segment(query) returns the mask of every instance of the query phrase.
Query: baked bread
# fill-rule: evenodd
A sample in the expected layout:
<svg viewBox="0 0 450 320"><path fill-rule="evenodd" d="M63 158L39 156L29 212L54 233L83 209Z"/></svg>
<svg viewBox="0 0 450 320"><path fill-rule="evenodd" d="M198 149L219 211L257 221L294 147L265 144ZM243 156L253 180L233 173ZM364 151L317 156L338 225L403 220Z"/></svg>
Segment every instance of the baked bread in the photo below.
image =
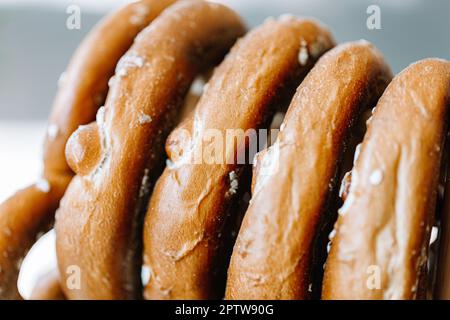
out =
<svg viewBox="0 0 450 320"><path fill-rule="evenodd" d="M180 1L168 8L148 27L139 34L130 49L119 61L114 80L111 85L105 106L98 111L96 122L78 129L67 144L66 157L76 174L65 194L56 217L57 250L59 267L65 294L69 299L136 299L142 296L141 274L142 220L154 180L160 174L164 161L163 147L166 136L172 128L186 93L194 77L219 62L238 37L244 34L245 29L239 17L231 10L221 5L200 1ZM67 272L72 265L80 269L80 287L68 288L66 281L71 274Z"/></svg>
<svg viewBox="0 0 450 320"><path fill-rule="evenodd" d="M306 299L320 291L320 274L326 255L326 244L321 236L334 219L333 209L338 196L336 186L342 155L350 137L352 128L364 110L374 105L391 79L391 73L380 52L367 42L361 41L340 45L326 53L317 63L299 87L290 105L275 144L257 155L254 171L251 203L246 213L234 248L228 273L226 299ZM267 166L274 166L273 172L268 172Z"/></svg>
<svg viewBox="0 0 450 320"><path fill-rule="evenodd" d="M426 59L412 65L396 76L386 90L378 103L361 146L359 156L352 171L349 190L333 233L331 250L326 263L322 299L411 299L422 298L419 292L420 283L426 269L431 228L434 224L438 184L440 175L442 153L448 130L448 111L450 100L450 62L436 59Z"/></svg>

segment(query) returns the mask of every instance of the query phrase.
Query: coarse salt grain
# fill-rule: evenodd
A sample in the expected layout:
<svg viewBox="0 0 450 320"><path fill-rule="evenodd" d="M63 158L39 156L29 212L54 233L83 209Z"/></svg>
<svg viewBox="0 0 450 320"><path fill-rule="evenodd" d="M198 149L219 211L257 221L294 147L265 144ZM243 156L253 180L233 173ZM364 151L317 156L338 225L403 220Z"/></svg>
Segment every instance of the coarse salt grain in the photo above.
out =
<svg viewBox="0 0 450 320"><path fill-rule="evenodd" d="M149 283L151 276L151 271L150 267L144 265L142 268L141 273L141 277L142 283L143 285L147 285Z"/></svg>
<svg viewBox="0 0 450 320"><path fill-rule="evenodd" d="M200 78L195 79L191 86L190 90L192 94L199 96L201 96L203 92L205 84L204 80L203 79L199 77Z"/></svg>
<svg viewBox="0 0 450 320"><path fill-rule="evenodd" d="M138 118L139 124L143 124L150 123L152 120L151 116L143 113L141 113Z"/></svg>
<svg viewBox="0 0 450 320"><path fill-rule="evenodd" d="M141 3L136 5L134 14L130 17L130 23L136 25L140 25L144 23L145 21L144 19L147 14L149 13L149 9L145 4Z"/></svg>
<svg viewBox="0 0 450 320"><path fill-rule="evenodd" d="M382 170L378 169L372 172L369 178L370 183L373 185L378 185L382 182L383 178L383 174Z"/></svg>
<svg viewBox="0 0 450 320"><path fill-rule="evenodd" d="M115 81L115 76L113 76L109 79L108 84L109 85L107 86L112 87Z"/></svg>
<svg viewBox="0 0 450 320"><path fill-rule="evenodd" d="M58 83L57 81L58 87L59 87L63 86L65 82L67 77L67 73L66 72L62 72L59 78L58 79Z"/></svg>
<svg viewBox="0 0 450 320"><path fill-rule="evenodd" d="M333 229L330 233L328 237L329 240L331 240L335 237L337 232L336 233L336 229Z"/></svg>
<svg viewBox="0 0 450 320"><path fill-rule="evenodd" d="M55 139L59 132L59 128L58 126L54 124L50 124L47 129L47 135L51 140Z"/></svg>
<svg viewBox="0 0 450 320"><path fill-rule="evenodd" d="M117 71L117 75L120 77L125 77L127 74L127 70L125 68L121 68Z"/></svg>
<svg viewBox="0 0 450 320"><path fill-rule="evenodd" d="M143 67L144 63L144 59L140 56L131 54L127 54L121 58L117 65L116 72L116 73L119 77L123 77L127 75L128 73L128 69L131 68L139 68Z"/></svg>
<svg viewBox="0 0 450 320"><path fill-rule="evenodd" d="M296 18L295 16L291 14L288 14L284 13L286 14L281 14L279 17L279 21L290 21L295 19Z"/></svg>
<svg viewBox="0 0 450 320"><path fill-rule="evenodd" d="M307 43L303 40L302 39L301 46L298 56L298 60L300 64L300 65L304 66L308 62L309 56L307 47Z"/></svg>
<svg viewBox="0 0 450 320"><path fill-rule="evenodd" d="M430 241L430 245L434 243L437 240L438 236L438 228L435 226L433 226L431 232Z"/></svg>
<svg viewBox="0 0 450 320"><path fill-rule="evenodd" d="M99 126L102 126L104 124L105 116L105 108L106 107L102 106L98 109L96 116L96 121Z"/></svg>
<svg viewBox="0 0 450 320"><path fill-rule="evenodd" d="M229 173L230 185L229 194L236 194L238 187L238 178L236 173L234 172L236 171L232 171Z"/></svg>
<svg viewBox="0 0 450 320"><path fill-rule="evenodd" d="M50 186L49 182L45 179L41 179L36 183L36 187L42 192L47 193L49 192L51 187Z"/></svg>
<svg viewBox="0 0 450 320"><path fill-rule="evenodd" d="M342 216L344 216L347 212L348 210L352 205L355 199L353 194L351 192L347 197L345 201L344 202L343 206L338 210L338 214Z"/></svg>

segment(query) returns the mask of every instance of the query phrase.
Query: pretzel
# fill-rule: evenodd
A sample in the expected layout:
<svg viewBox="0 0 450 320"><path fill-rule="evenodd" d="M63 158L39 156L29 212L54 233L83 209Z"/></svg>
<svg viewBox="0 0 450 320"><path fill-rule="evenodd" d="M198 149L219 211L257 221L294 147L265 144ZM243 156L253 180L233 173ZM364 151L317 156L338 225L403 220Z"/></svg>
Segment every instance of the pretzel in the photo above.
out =
<svg viewBox="0 0 450 320"><path fill-rule="evenodd" d="M234 42L245 30L239 17L229 9L221 5L198 1L180 1L168 9L137 37L134 44L118 63L115 80L110 89L105 107L99 110L96 122L78 129L67 144L66 156L71 167L77 173L62 200L57 215L56 224L58 261L64 291L67 297L73 299L126 299L141 298L142 288L140 277L141 261L140 221L145 212L152 183L161 171L163 163L163 143L174 122L180 105L194 77L219 61ZM80 269L80 288L71 288L67 285L68 271L73 265Z"/></svg>
<svg viewBox="0 0 450 320"><path fill-rule="evenodd" d="M175 0L145 0L131 4L111 15L97 25L78 48L61 80L61 86L55 99L45 141L44 156L44 168L42 178L35 184L20 191L0 205L0 299L20 299L17 289L17 277L21 261L40 233L46 231L51 224L60 200L73 174L66 163L64 153L67 140L71 134L79 125L94 121L97 109L102 105L108 89L108 80L113 74L118 60L130 46L137 33L158 15L166 7Z"/></svg>
<svg viewBox="0 0 450 320"><path fill-rule="evenodd" d="M330 204L337 196L333 181L336 175L345 143L349 137L352 126L363 110L375 103L390 80L390 71L380 53L369 43L363 41L339 45L324 55L317 63L299 87L290 105L277 139L272 146L257 155L253 179L252 199L243 221L233 252L228 273L226 299L304 299L310 297L313 290L313 273L319 259L325 255L325 247L321 244L319 235L330 216ZM277 170L268 175L263 172L262 164L269 162L279 162Z"/></svg>
<svg viewBox="0 0 450 320"><path fill-rule="evenodd" d="M371 120L352 173L348 195L340 212L326 265L322 298L327 299L410 299L421 298L418 288L426 266L431 227L433 225L443 145L447 135L450 100L450 62L436 59L427 59L413 64L395 77L382 96Z"/></svg>
<svg viewBox="0 0 450 320"><path fill-rule="evenodd" d="M329 32L314 21L286 16L276 21L271 20L252 31L237 43L223 62L215 71L192 116L181 124L170 136L166 145L169 163L156 185L149 205L144 228L144 268L150 271L150 278L145 288L145 297L149 299L211 299L223 297L224 279L227 252L231 248L228 225L235 219L235 204L245 190L242 186L245 173L245 165L234 162L239 153L246 153L247 147L243 144L227 143L221 156L210 164L210 159L192 159L202 153L203 139L212 130L222 137L226 137L226 129L244 130L266 128L274 110L273 105L279 97L281 88L291 83L298 83L321 54L333 46L333 40Z"/></svg>

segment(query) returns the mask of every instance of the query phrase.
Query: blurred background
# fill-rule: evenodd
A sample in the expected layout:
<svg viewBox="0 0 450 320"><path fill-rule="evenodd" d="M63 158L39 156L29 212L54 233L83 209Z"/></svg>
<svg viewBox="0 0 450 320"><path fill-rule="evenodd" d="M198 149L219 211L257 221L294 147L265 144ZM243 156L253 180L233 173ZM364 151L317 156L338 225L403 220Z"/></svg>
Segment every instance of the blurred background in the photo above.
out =
<svg viewBox="0 0 450 320"><path fill-rule="evenodd" d="M41 170L41 148L47 119L57 87L57 80L65 68L72 54L84 36L98 20L108 12L130 1L123 0L0 0L0 202L19 188L35 181ZM450 9L450 0L285 0L222 0L218 1L229 5L241 14L250 26L255 26L268 17L287 13L318 18L330 27L339 42L364 38L372 42L382 51L396 73L414 61L427 57L438 57L450 59L450 20L448 16ZM70 30L66 28L67 7L74 4L81 8L81 29ZM370 30L365 23L370 14L366 12L369 5L378 5L381 11L381 29Z"/></svg>

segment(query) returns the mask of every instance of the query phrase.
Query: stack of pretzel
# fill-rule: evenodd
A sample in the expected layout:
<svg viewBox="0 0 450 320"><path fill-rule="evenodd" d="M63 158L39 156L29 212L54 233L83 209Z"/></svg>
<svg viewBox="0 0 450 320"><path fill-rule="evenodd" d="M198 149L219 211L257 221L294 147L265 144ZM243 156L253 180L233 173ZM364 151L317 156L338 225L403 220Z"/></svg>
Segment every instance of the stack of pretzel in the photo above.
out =
<svg viewBox="0 0 450 320"><path fill-rule="evenodd" d="M0 206L0 299L21 299L16 285L21 262L38 237L55 225L58 270L37 283L32 299L317 299L403 299L450 298L450 216L447 159L447 138L450 101L450 61L429 58L413 64L394 77L380 52L366 40L336 45L330 32L316 20L286 16L269 20L248 33L238 15L222 5L196 0L143 0L127 6L106 18L87 36L71 60L55 100L46 137L42 178L35 184L18 192ZM207 137L212 130L225 138L227 130L268 130L275 115L285 112L277 138L256 154L252 172L252 161L236 162L239 155L249 153L250 142L225 144L218 161L191 161L212 143ZM198 100L193 89L200 78L209 78Z"/></svg>

